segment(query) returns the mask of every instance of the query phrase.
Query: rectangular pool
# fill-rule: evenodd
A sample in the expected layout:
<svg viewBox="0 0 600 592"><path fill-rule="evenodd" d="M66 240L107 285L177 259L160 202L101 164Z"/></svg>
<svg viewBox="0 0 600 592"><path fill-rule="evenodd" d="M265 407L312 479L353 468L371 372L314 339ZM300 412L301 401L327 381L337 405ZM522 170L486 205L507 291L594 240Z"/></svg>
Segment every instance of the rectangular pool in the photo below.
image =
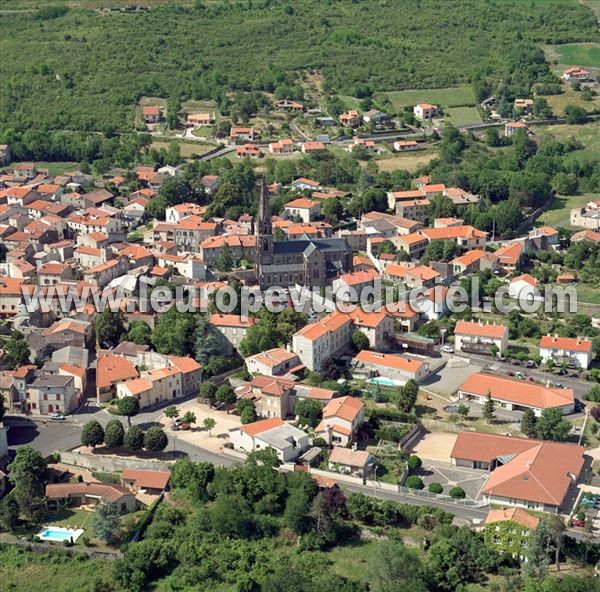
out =
<svg viewBox="0 0 600 592"><path fill-rule="evenodd" d="M392 387L397 386L401 386L404 384L402 381L391 379L384 377L376 377L368 380L367 382L374 384L378 384L384 386L388 386Z"/></svg>
<svg viewBox="0 0 600 592"><path fill-rule="evenodd" d="M70 529L61 527L49 526L45 526L37 536L41 541L50 541L59 542L71 540L74 542L84 533L84 529Z"/></svg>

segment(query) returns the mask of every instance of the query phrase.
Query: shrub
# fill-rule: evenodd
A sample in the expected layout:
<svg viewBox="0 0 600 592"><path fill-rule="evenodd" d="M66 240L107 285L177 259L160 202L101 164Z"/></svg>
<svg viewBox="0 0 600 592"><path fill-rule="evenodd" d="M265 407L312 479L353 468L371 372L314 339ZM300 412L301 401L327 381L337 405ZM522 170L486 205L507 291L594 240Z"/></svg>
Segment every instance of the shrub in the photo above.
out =
<svg viewBox="0 0 600 592"><path fill-rule="evenodd" d="M407 462L408 466L411 471L414 471L418 469L422 466L422 462L420 458L419 457L415 455L411 455L408 460Z"/></svg>
<svg viewBox="0 0 600 592"><path fill-rule="evenodd" d="M424 487L424 483L423 481L420 477L413 475L407 478L405 482L405 486L412 489L422 490Z"/></svg>
<svg viewBox="0 0 600 592"><path fill-rule="evenodd" d="M454 486L456 487L451 488L449 492L450 497L454 498L455 499L463 499L467 496L466 495L465 491L460 487L458 486Z"/></svg>
<svg viewBox="0 0 600 592"><path fill-rule="evenodd" d="M428 490L431 493L437 494L441 494L443 491L443 487L440 483L434 482L429 485Z"/></svg>

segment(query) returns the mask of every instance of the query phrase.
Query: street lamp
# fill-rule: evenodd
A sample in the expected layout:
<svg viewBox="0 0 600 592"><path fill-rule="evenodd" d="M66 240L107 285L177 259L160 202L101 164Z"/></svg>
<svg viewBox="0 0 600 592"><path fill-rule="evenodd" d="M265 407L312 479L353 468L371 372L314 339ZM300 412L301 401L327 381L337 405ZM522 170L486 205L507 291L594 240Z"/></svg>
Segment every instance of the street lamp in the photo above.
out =
<svg viewBox="0 0 600 592"><path fill-rule="evenodd" d="M377 470L377 465L374 465L374 486L373 484L374 490L374 496L376 499L376 488Z"/></svg>
<svg viewBox="0 0 600 592"><path fill-rule="evenodd" d="M442 349L444 345L444 340L447 329L443 328L440 331L442 340L441 345Z"/></svg>

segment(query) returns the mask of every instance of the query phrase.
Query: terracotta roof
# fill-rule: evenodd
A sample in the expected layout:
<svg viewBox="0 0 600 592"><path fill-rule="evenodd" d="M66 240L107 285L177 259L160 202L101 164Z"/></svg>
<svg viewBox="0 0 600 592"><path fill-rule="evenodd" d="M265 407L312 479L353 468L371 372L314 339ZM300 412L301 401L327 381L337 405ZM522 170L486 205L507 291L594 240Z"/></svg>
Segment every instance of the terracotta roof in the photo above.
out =
<svg viewBox="0 0 600 592"><path fill-rule="evenodd" d="M405 357L399 355L379 353L366 350L362 350L355 356L355 360L368 364L387 367L407 372L414 373L418 372L424 364L421 360Z"/></svg>
<svg viewBox="0 0 600 592"><path fill-rule="evenodd" d="M348 396L333 399L323 408L323 419L327 418L338 417L352 423L364 408L364 405L360 399Z"/></svg>
<svg viewBox="0 0 600 592"><path fill-rule="evenodd" d="M486 257L487 253L480 249L474 249L467 252L463 255L456 258L450 262L454 265L462 265L467 266L485 257Z"/></svg>
<svg viewBox="0 0 600 592"><path fill-rule="evenodd" d="M485 337L498 339L502 339L506 335L508 335L508 329L506 326L494 324L485 324L480 322L458 321L454 331L456 335L465 335Z"/></svg>
<svg viewBox="0 0 600 592"><path fill-rule="evenodd" d="M521 275L511 279L510 282L511 284L516 282L523 281L533 286L538 285L539 281L535 278L529 274L523 274Z"/></svg>
<svg viewBox="0 0 600 592"><path fill-rule="evenodd" d="M209 323L216 326L230 327L247 328L255 324L256 320L252 317L249 317L243 321L241 315L213 313L209 319Z"/></svg>
<svg viewBox="0 0 600 592"><path fill-rule="evenodd" d="M540 344L540 348L557 349L588 353L592 351L592 341L579 338L574 338L558 337L548 335L541 337Z"/></svg>
<svg viewBox="0 0 600 592"><path fill-rule="evenodd" d="M541 385L521 380L481 373L474 373L461 384L458 391L484 397L489 395L494 399L511 402L520 405L544 409L572 405L574 401L574 394L572 389L556 388L551 388Z"/></svg>
<svg viewBox="0 0 600 592"><path fill-rule="evenodd" d="M311 185L317 187L320 185L319 183L310 179L301 177L292 181L292 185L297 183L298 184L302 184Z"/></svg>
<svg viewBox="0 0 600 592"><path fill-rule="evenodd" d="M335 279L338 281L345 283L347 286L351 286L366 283L374 282L376 279L381 277L379 273L373 269L368 269L370 270L352 272L350 273L344 274Z"/></svg>
<svg viewBox="0 0 600 592"><path fill-rule="evenodd" d="M278 418L270 418L240 426L241 430L250 436L254 437L264 432L280 426L284 425L284 421Z"/></svg>
<svg viewBox="0 0 600 592"><path fill-rule="evenodd" d="M269 367L274 367L284 362L289 361L297 357L297 354L289 352L283 348L273 348L273 349L262 352L249 357L247 360L255 360Z"/></svg>
<svg viewBox="0 0 600 592"><path fill-rule="evenodd" d="M491 510L486 518L485 523L490 524L497 522L512 521L531 530L536 529L540 519L521 508L507 508L505 509L495 509Z"/></svg>
<svg viewBox="0 0 600 592"><path fill-rule="evenodd" d="M163 490L167 487L170 477L170 472L166 471L154 470L132 469L127 468L123 470L121 477L125 481L133 481L136 487L144 489L159 489Z"/></svg>
<svg viewBox="0 0 600 592"><path fill-rule="evenodd" d="M507 244L501 247L493 253L493 256L497 258L500 263L507 265L517 265L518 262L523 251L523 247L522 243L514 243L512 244Z"/></svg>
<svg viewBox="0 0 600 592"><path fill-rule="evenodd" d="M104 354L97 360L96 383L98 388L103 388L120 381L137 378L138 373L134 366L130 361L123 357L109 354Z"/></svg>
<svg viewBox="0 0 600 592"><path fill-rule="evenodd" d="M315 207L319 203L309 199L303 198L299 198L285 204L285 208L289 207L303 209L309 209Z"/></svg>
<svg viewBox="0 0 600 592"><path fill-rule="evenodd" d="M85 495L100 498L103 502L113 503L117 502L125 496L129 496L133 495L129 490L119 485L98 483L63 483L59 484L47 484L45 492L47 498L51 500L58 500L66 498L70 496L81 496Z"/></svg>
<svg viewBox="0 0 600 592"><path fill-rule="evenodd" d="M168 357L169 361L181 372L185 374L190 372L194 372L200 369L201 365L193 358L188 356L176 356L172 355Z"/></svg>
<svg viewBox="0 0 600 592"><path fill-rule="evenodd" d="M338 463L342 465L350 466L359 468L363 468L369 461L371 456L367 451L355 450L342 447L334 447L331 452L329 458L329 463Z"/></svg>
<svg viewBox="0 0 600 592"><path fill-rule="evenodd" d="M468 225L462 226L453 226L437 228L425 228L420 230L419 232L426 236L430 240L447 240L459 238L483 238L487 237L487 233Z"/></svg>

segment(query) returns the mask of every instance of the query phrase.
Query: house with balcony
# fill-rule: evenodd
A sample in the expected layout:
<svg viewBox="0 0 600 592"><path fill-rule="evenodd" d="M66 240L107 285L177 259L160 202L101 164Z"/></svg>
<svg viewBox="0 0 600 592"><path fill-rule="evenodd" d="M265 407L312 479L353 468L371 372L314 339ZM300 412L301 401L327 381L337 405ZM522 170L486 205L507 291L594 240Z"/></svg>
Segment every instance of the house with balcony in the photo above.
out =
<svg viewBox="0 0 600 592"><path fill-rule="evenodd" d="M555 365L560 366L566 364L572 367L586 369L590 367L593 357L592 341L587 339L560 337L556 335L546 335L541 338L539 346L543 363L547 363L551 360Z"/></svg>
<svg viewBox="0 0 600 592"><path fill-rule="evenodd" d="M500 355L508 348L508 327L501 325L478 322L460 321L456 324L455 331L455 350L467 353L492 354L492 347L496 347Z"/></svg>

